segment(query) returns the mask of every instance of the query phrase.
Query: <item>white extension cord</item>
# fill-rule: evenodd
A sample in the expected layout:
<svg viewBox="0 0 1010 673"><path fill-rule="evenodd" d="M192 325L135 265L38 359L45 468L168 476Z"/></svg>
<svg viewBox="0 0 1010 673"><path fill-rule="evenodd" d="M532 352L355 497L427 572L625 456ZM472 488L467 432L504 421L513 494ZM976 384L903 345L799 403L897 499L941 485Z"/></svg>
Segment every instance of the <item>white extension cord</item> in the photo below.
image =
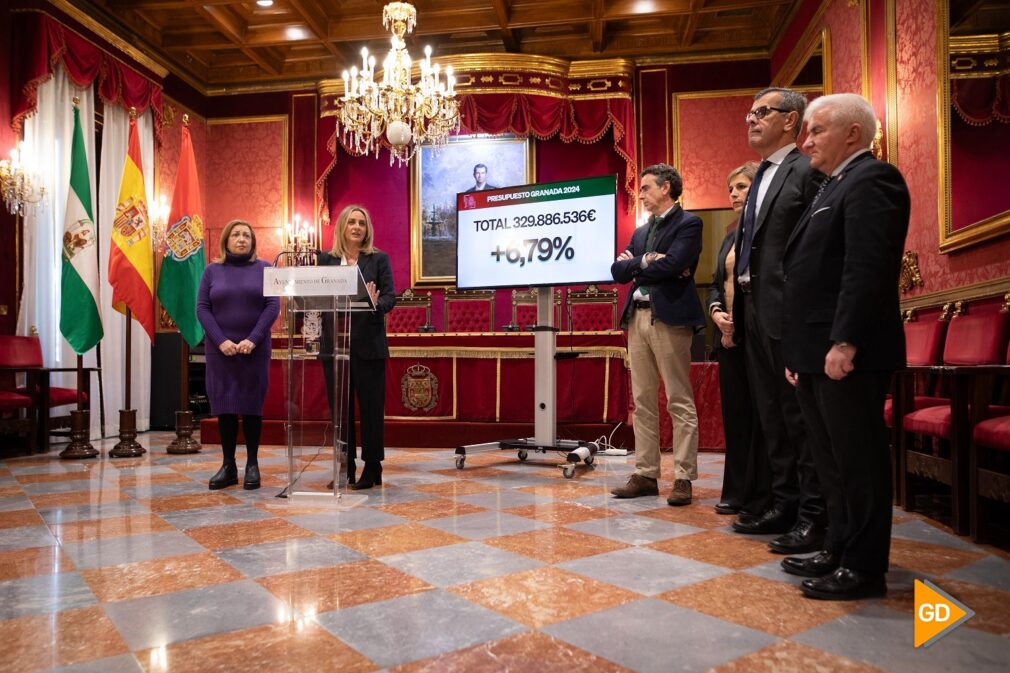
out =
<svg viewBox="0 0 1010 673"><path fill-rule="evenodd" d="M608 436L601 436L596 442L599 447L595 455L610 456L625 456L631 453L628 449L615 447L611 441L618 428L620 427L621 423L618 423Z"/></svg>

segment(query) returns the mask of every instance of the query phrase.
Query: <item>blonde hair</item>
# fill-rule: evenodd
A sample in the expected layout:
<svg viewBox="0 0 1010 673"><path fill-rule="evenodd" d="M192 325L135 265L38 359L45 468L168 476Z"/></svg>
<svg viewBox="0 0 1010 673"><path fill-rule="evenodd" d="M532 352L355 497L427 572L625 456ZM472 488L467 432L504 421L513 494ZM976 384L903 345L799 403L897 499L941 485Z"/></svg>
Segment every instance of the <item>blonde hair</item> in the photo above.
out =
<svg viewBox="0 0 1010 673"><path fill-rule="evenodd" d="M374 241L374 231L370 215L364 207L357 205L349 205L342 210L337 219L334 234L331 254L336 257L343 257L346 251L345 248L344 236L347 225L347 221L353 211L360 211L364 217L366 228L366 233L361 245L360 252L369 255L374 252L373 239Z"/></svg>
<svg viewBox="0 0 1010 673"><path fill-rule="evenodd" d="M255 231L250 223L244 220L238 219L233 219L226 225L221 234L219 242L220 261L224 261L227 251L227 242L233 229L237 226L245 226L250 230L252 244L251 249L251 259L256 261L257 257L256 253L257 243Z"/></svg>

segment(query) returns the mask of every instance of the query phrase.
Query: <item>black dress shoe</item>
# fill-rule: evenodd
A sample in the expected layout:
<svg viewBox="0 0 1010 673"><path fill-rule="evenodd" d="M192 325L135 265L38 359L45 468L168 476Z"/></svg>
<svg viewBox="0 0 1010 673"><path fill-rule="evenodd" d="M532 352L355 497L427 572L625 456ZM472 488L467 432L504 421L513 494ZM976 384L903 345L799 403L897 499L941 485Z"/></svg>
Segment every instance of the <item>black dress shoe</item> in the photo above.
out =
<svg viewBox="0 0 1010 673"><path fill-rule="evenodd" d="M819 578L802 580L801 589L803 593L807 597L825 600L855 600L871 598L880 598L886 596L887 588L884 574L871 574L839 567L832 573Z"/></svg>
<svg viewBox="0 0 1010 673"><path fill-rule="evenodd" d="M774 506L759 517L751 520L743 520L739 518L732 523L733 531L744 534L761 534L784 533L790 530L795 522L795 517L780 507Z"/></svg>
<svg viewBox="0 0 1010 673"><path fill-rule="evenodd" d="M258 465L247 465L244 476L243 485L244 490L255 490L260 488L261 483Z"/></svg>
<svg viewBox="0 0 1010 673"><path fill-rule="evenodd" d="M351 487L352 490L363 490L371 488L376 485L382 485L381 473L382 469L381 461L366 461L359 479Z"/></svg>
<svg viewBox="0 0 1010 673"><path fill-rule="evenodd" d="M719 502L714 506L714 510L717 514L724 515L731 515L736 514L740 511L740 507L729 502Z"/></svg>
<svg viewBox="0 0 1010 673"><path fill-rule="evenodd" d="M822 551L812 557L798 557L790 556L783 559L780 564L783 571L789 574L811 578L817 578L833 573L839 566L840 558L829 551Z"/></svg>
<svg viewBox="0 0 1010 673"><path fill-rule="evenodd" d="M229 465L225 464L218 471L209 481L209 490L219 490L238 483L237 466L234 464Z"/></svg>
<svg viewBox="0 0 1010 673"><path fill-rule="evenodd" d="M773 553L786 554L801 554L822 550L826 531L823 527L808 521L799 521L791 531L769 542L769 548Z"/></svg>

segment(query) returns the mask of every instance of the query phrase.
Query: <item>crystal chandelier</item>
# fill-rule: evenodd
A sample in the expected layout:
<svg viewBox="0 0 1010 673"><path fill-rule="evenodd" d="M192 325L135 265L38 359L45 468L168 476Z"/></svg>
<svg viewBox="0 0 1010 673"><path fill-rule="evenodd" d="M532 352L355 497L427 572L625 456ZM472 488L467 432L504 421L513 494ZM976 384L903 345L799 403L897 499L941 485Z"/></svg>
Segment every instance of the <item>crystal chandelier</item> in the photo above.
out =
<svg viewBox="0 0 1010 673"><path fill-rule="evenodd" d="M26 207L41 201L45 195L45 189L40 175L35 172L25 152L25 142L20 142L17 147L11 150L9 159L0 161L0 191L10 214L24 215Z"/></svg>
<svg viewBox="0 0 1010 673"><path fill-rule="evenodd" d="M459 129L459 110L454 91L455 79L450 65L442 74L439 64L431 64L431 47L425 47L425 58L419 62L420 78L415 85L411 80L411 59L406 49L404 35L411 32L416 24L416 8L407 2L391 2L383 7L383 27L392 32L392 48L382 64L381 79L375 80L375 56L369 56L368 49L363 47L361 71L355 66L343 72L344 94L338 103L338 121L346 146L358 154L379 153L383 136L388 140L391 166L395 158L401 164L406 163L416 152L421 143L430 143L437 147L445 145L451 132Z"/></svg>

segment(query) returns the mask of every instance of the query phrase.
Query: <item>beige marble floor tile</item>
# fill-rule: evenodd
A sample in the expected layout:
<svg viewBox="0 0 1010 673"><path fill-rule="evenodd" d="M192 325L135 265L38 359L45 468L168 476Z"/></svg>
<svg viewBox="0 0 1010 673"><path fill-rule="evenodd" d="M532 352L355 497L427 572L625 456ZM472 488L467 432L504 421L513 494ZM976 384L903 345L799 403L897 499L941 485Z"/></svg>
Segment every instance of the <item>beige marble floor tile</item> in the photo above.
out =
<svg viewBox="0 0 1010 673"><path fill-rule="evenodd" d="M772 645L712 669L709 673L883 673L883 669L864 663L829 653L819 649L788 641L779 641Z"/></svg>
<svg viewBox="0 0 1010 673"><path fill-rule="evenodd" d="M518 490L538 496L550 497L561 500L575 500L609 492L609 487L602 485L584 484L571 480L562 480L555 483L533 486L522 487Z"/></svg>
<svg viewBox="0 0 1010 673"><path fill-rule="evenodd" d="M432 588L428 583L374 560L356 562L260 578L258 582L302 614L314 614L426 591Z"/></svg>
<svg viewBox="0 0 1010 673"><path fill-rule="evenodd" d="M392 456L387 456L383 462L384 467L390 465L396 465L404 463L413 463L436 460L444 460L444 454L433 454L429 451L427 454L421 451L412 451L408 453Z"/></svg>
<svg viewBox="0 0 1010 673"><path fill-rule="evenodd" d="M221 459L211 460L209 459L190 462L173 463L168 465L169 468L178 472L185 473L193 472L214 471L221 467Z"/></svg>
<svg viewBox="0 0 1010 673"><path fill-rule="evenodd" d="M926 576L940 576L984 557L984 553L918 541L898 538L892 538L890 552L890 566L898 566Z"/></svg>
<svg viewBox="0 0 1010 673"><path fill-rule="evenodd" d="M939 578L932 581L943 590L975 611L976 615L963 625L1002 636L1010 636L1010 592L994 588L957 580ZM911 616L914 612L914 591L910 588L902 591L889 590L887 598L883 602L893 609Z"/></svg>
<svg viewBox="0 0 1010 673"><path fill-rule="evenodd" d="M48 546L12 551L0 552L0 581L32 576L53 574L72 571L76 568L74 564L60 546Z"/></svg>
<svg viewBox="0 0 1010 673"><path fill-rule="evenodd" d="M219 550L277 541L314 536L312 532L282 519L278 518L194 528L186 531L188 535L208 549Z"/></svg>
<svg viewBox="0 0 1010 673"><path fill-rule="evenodd" d="M484 673L556 671L567 673L632 673L628 669L543 633L535 631L530 631L496 641L491 641L434 657L392 668L390 673Z"/></svg>
<svg viewBox="0 0 1010 673"><path fill-rule="evenodd" d="M731 524L733 517L729 517L715 513L712 507L695 502L691 505L672 507L665 504L665 496L656 499L657 505L662 505L655 509L639 512L640 515L695 527L711 529L723 527Z"/></svg>
<svg viewBox="0 0 1010 673"><path fill-rule="evenodd" d="M101 603L163 594L187 589L200 588L243 579L244 575L232 566L209 552L158 559L81 571L82 576Z"/></svg>
<svg viewBox="0 0 1010 673"><path fill-rule="evenodd" d="M159 648L136 653L137 659L148 673L300 673L320 671L339 671L343 673L365 673L378 669L375 664L310 620L301 619L287 623L262 626L194 639Z"/></svg>
<svg viewBox="0 0 1010 673"><path fill-rule="evenodd" d="M41 525L45 524L42 518L33 508L26 510L18 510L7 512L0 512L0 529L14 528L26 526Z"/></svg>
<svg viewBox="0 0 1010 673"><path fill-rule="evenodd" d="M725 620L782 637L788 637L848 614L864 606L864 602L819 601L805 598L796 586L744 573L733 573L660 594L658 598Z"/></svg>
<svg viewBox="0 0 1010 673"><path fill-rule="evenodd" d="M403 553L463 542L464 538L417 523L367 529L331 535L328 538L354 549L371 557L379 557L394 554Z"/></svg>
<svg viewBox="0 0 1010 673"><path fill-rule="evenodd" d="M152 511L160 513L177 511L189 509L197 509L242 504L242 501L225 493L209 491L205 493L157 497L146 500L141 500L142 504L148 506Z"/></svg>
<svg viewBox="0 0 1010 673"><path fill-rule="evenodd" d="M192 480L186 475L176 472L145 475L138 475L132 474L120 475L114 482L121 488L128 488L143 487L158 484L191 482Z"/></svg>
<svg viewBox="0 0 1010 673"><path fill-rule="evenodd" d="M770 553L765 542L745 536L714 531L702 532L653 543L647 546L660 551L708 563L738 570L769 562L780 557Z"/></svg>
<svg viewBox="0 0 1010 673"><path fill-rule="evenodd" d="M0 621L0 642L4 643L0 670L22 673L29 673L123 654L129 651L115 627L98 605L50 614L39 615L4 621Z"/></svg>
<svg viewBox="0 0 1010 673"><path fill-rule="evenodd" d="M29 498L34 506L39 509L48 508L90 504L95 505L103 503L120 501L128 499L127 495L117 490L106 489L99 491L75 491L69 492L31 495Z"/></svg>
<svg viewBox="0 0 1010 673"><path fill-rule="evenodd" d="M550 528L483 540L484 543L504 550L524 555L548 563L557 563L625 548L630 545L566 528Z"/></svg>
<svg viewBox="0 0 1010 673"><path fill-rule="evenodd" d="M93 477L91 470L80 471L34 474L21 474L15 475L15 479L21 484L44 483L52 483L70 481L88 481Z"/></svg>
<svg viewBox="0 0 1010 673"><path fill-rule="evenodd" d="M475 479L482 479L499 477L510 473L508 471L489 466L483 466L471 467L467 464L465 469L461 471L453 467L431 471L435 474L438 474L454 478Z"/></svg>
<svg viewBox="0 0 1010 673"><path fill-rule="evenodd" d="M447 590L473 602L493 610L533 628L537 628L617 606L641 598L639 594L582 576L555 568L546 567L451 587Z"/></svg>
<svg viewBox="0 0 1010 673"><path fill-rule="evenodd" d="M507 509L507 513L528 518L542 522L557 525L563 525L618 515L621 512L600 508L587 506L579 503L559 501L549 501L547 502Z"/></svg>
<svg viewBox="0 0 1010 673"><path fill-rule="evenodd" d="M448 497L493 492L499 490L499 486L468 480L462 478L454 481L425 484L419 484L412 487L413 489L427 494Z"/></svg>
<svg viewBox="0 0 1010 673"><path fill-rule="evenodd" d="M485 508L446 498L430 499L378 506L374 508L413 521L417 521L484 512Z"/></svg>
<svg viewBox="0 0 1010 673"><path fill-rule="evenodd" d="M53 533L62 544L108 538L173 531L174 527L155 514L138 514L130 516L71 522L51 526Z"/></svg>

